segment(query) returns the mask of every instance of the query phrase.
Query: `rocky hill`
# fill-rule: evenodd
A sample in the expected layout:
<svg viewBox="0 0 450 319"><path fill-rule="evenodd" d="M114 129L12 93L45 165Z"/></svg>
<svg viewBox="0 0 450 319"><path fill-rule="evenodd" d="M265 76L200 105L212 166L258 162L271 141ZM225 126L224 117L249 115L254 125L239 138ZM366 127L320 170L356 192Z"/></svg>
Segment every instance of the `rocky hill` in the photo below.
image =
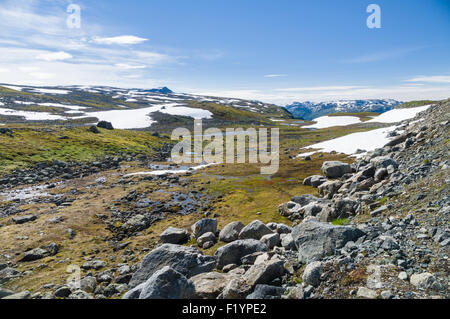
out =
<svg viewBox="0 0 450 319"><path fill-rule="evenodd" d="M372 99L370 100L344 100L325 102L295 102L284 107L297 119L311 120L328 114L337 113L359 113L366 112L383 113L393 109L402 103L398 101L390 99Z"/></svg>

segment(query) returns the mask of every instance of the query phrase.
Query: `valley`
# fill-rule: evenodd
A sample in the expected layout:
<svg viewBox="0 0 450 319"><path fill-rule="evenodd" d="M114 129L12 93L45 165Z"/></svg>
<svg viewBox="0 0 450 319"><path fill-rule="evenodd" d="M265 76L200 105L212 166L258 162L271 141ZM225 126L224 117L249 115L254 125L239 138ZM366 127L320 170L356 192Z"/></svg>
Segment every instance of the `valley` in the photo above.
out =
<svg viewBox="0 0 450 319"><path fill-rule="evenodd" d="M356 298L363 295L355 291L369 275L366 268L384 255L378 253L372 239L391 235L375 230L383 223L373 211L381 207L383 216L393 223L408 215L412 197L423 194L421 183L434 184L424 196L432 205L415 203L411 208L428 228L433 225L425 215L432 211L440 212L448 203L448 162L444 151L449 142L443 138L448 130L448 100L429 106L417 105L402 112L394 109L387 119L385 113L328 113L326 122L297 120L283 108L255 101L194 96L174 93L166 88L154 91L88 87L28 88L9 87L0 89L1 115L0 146L0 293L8 295L20 293L27 298L120 298L131 293L136 285L130 285L144 269L140 265L151 252L161 249L162 234L171 227L187 230L200 221L216 220L216 233L235 221L247 225L257 222L273 227L287 227L289 233L305 219L314 219L295 198L324 197L314 204L324 211L323 202L337 211L318 220L331 225L355 225L365 222L366 240L360 243L361 251L345 246L321 268L329 275L318 285L301 285L302 281L314 283L303 274L309 261L297 263L296 249L279 242L270 249L270 258L284 261L288 273L263 283L283 288L283 296L300 297ZM176 142L169 139L172 129L179 127L193 128L194 119L202 119L204 127L278 128L280 132L280 165L277 173L270 175L260 175L261 164L177 165L170 161L170 150ZM378 156L390 154L407 170L411 161L400 154L412 146L433 154L430 158L414 158L416 167L430 167L419 172L410 173L409 183L404 182L406 172L392 172L375 183L374 171L367 179L351 175ZM305 182L309 177L324 174L323 167L327 162L344 162L353 168L347 173L325 183L339 183L339 192L346 194L333 197L338 189L314 187ZM198 243L199 236L192 234L179 242L181 251L195 247L203 256L216 256L230 244L216 239L206 246ZM67 284L69 266L78 268L82 287L76 290ZM396 144L397 150L384 146L401 137L407 130L416 132L409 146ZM441 259L423 266L423 261L417 261L420 270L445 269L448 261ZM394 280L389 286L400 298L412 286ZM350 198L352 208L335 208L339 200ZM236 274L255 266L250 262L230 271ZM394 276L401 270L387 267L382 274ZM216 290L220 288L222 295L228 290L219 287L207 297L217 297ZM438 289L434 294L448 297L447 291ZM108 121L112 127L97 125L98 121ZM239 297L245 297L253 291L244 291ZM447 235L441 220L438 227ZM28 117L37 113L45 118ZM255 258L264 253L255 250ZM446 221L448 214L444 212L441 218ZM423 126L419 117L424 111ZM423 143L428 137L433 143ZM400 191L404 184L408 191ZM411 275L418 269L410 268ZM437 131L432 125L441 125ZM211 272L218 276L224 272ZM417 290L417 297L424 293Z"/></svg>

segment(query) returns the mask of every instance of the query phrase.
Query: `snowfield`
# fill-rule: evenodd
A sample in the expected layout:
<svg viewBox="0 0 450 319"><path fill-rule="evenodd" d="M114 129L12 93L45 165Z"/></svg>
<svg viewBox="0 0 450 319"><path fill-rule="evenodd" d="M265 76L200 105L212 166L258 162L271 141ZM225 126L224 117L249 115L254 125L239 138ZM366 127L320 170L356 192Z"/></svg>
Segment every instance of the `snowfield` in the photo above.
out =
<svg viewBox="0 0 450 319"><path fill-rule="evenodd" d="M299 154L298 157L302 157L309 156L317 152L330 152L334 151L358 157L362 156L367 152L372 151L385 145L389 142L391 138L387 137L388 133L397 129L397 126L391 126L391 127L376 129L371 131L355 133L327 141L308 146L308 149L317 149L319 150ZM395 109L382 114L366 122L389 123L396 123L413 118L419 113L428 109L431 105L421 106L421 107L402 109ZM362 150L365 151L355 155L357 150Z"/></svg>
<svg viewBox="0 0 450 319"><path fill-rule="evenodd" d="M72 92L67 90L51 89L33 88L33 91L37 93L52 94L59 94L63 95L71 93Z"/></svg>
<svg viewBox="0 0 450 319"><path fill-rule="evenodd" d="M365 152L372 151L378 148L382 147L391 140L387 137L388 133L395 130L397 126L392 126L392 127L376 129L371 131L354 133L345 136L308 146L308 149L317 149L319 150L300 154L297 157L302 157L309 156L317 152L330 152L335 151L339 153L343 153L349 155L354 155L358 149L366 151L355 155L358 157L364 155Z"/></svg>
<svg viewBox="0 0 450 319"><path fill-rule="evenodd" d="M67 119L63 117L58 115L53 115L49 113L45 112L20 111L9 109L0 108L0 115L11 116L18 116L23 117L27 120L36 121L41 120L39 121L52 120L65 120Z"/></svg>
<svg viewBox="0 0 450 319"><path fill-rule="evenodd" d="M118 129L123 129L146 128L156 122L149 115L149 114L157 111L168 114L173 115L187 116L196 119L207 119L211 118L213 114L207 110L178 106L179 104L174 103L170 104L166 104L144 108L138 109L133 109L105 111L84 113L84 117L95 117L102 121L102 120L111 122L114 127Z"/></svg>
<svg viewBox="0 0 450 319"><path fill-rule="evenodd" d="M427 105L419 107L400 109L395 109L384 113L366 122L390 123L395 123L403 121L414 117L419 113L428 109L432 105Z"/></svg>
<svg viewBox="0 0 450 319"><path fill-rule="evenodd" d="M360 123L361 121L358 117L350 116L323 116L312 120L318 123L311 125L307 126L303 126L303 128L310 128L319 129L332 127L337 126L343 126Z"/></svg>

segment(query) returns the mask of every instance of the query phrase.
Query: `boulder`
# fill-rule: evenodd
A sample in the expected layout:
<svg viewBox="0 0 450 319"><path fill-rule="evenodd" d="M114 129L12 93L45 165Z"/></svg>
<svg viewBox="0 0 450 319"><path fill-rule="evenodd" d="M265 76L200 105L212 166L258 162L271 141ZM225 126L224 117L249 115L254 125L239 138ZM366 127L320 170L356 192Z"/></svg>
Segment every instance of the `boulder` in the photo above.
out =
<svg viewBox="0 0 450 319"><path fill-rule="evenodd" d="M440 285L437 281L435 277L435 276L430 273L426 272L418 274L413 274L410 278L410 283L414 286L418 288L427 289L439 289Z"/></svg>
<svg viewBox="0 0 450 319"><path fill-rule="evenodd" d="M281 243L282 247L283 247L287 250L295 250L296 248L295 243L293 239L292 234L286 234L286 235L282 237Z"/></svg>
<svg viewBox="0 0 450 319"><path fill-rule="evenodd" d="M298 257L301 262L307 263L319 260L326 256L334 254L336 250L343 248L348 241L356 241L356 240L366 234L361 230L352 226L337 226L327 223L310 220L304 222L293 228L292 236L299 253Z"/></svg>
<svg viewBox="0 0 450 319"><path fill-rule="evenodd" d="M343 176L344 174L351 173L352 169L350 165L346 163L338 161L326 161L328 162L324 162L321 169L324 175L329 178L339 178Z"/></svg>
<svg viewBox="0 0 450 319"><path fill-rule="evenodd" d="M316 188L328 180L325 176L318 175L314 175L308 177L303 180L303 185L307 186L311 186Z"/></svg>
<svg viewBox="0 0 450 319"><path fill-rule="evenodd" d="M97 127L102 128L109 130L114 130L112 123L105 121L100 121L99 123L98 121Z"/></svg>
<svg viewBox="0 0 450 319"><path fill-rule="evenodd" d="M16 224L22 224L33 221L37 219L37 217L33 215L27 215L25 216L17 216L12 218L12 222L14 222Z"/></svg>
<svg viewBox="0 0 450 319"><path fill-rule="evenodd" d="M256 299L260 300L265 299L280 299L281 297L284 293L284 288L275 286L265 285L257 285L252 293L245 298L248 299Z"/></svg>
<svg viewBox="0 0 450 319"><path fill-rule="evenodd" d="M19 300L30 299L31 297L31 292L27 291L22 291L24 292L21 292L9 295L2 298L4 300L10 299L13 300Z"/></svg>
<svg viewBox="0 0 450 319"><path fill-rule="evenodd" d="M314 196L309 194L304 194L306 195L296 196L292 198L291 197L291 201L298 204L303 207L304 206L312 202L320 201L320 198L318 198Z"/></svg>
<svg viewBox="0 0 450 319"><path fill-rule="evenodd" d="M337 180L335 181L329 181L324 183L318 187L319 194L328 199L330 199L334 196L333 195L337 193L339 189L342 185L342 182Z"/></svg>
<svg viewBox="0 0 450 319"><path fill-rule="evenodd" d="M243 278L250 287L254 287L258 284L268 284L274 280L283 276L285 272L284 262L280 260L271 260L263 262L254 265L250 267L248 271L244 274Z"/></svg>
<svg viewBox="0 0 450 319"><path fill-rule="evenodd" d="M382 181L388 174L387 168L382 167L384 168L379 168L375 173L374 177L376 182Z"/></svg>
<svg viewBox="0 0 450 319"><path fill-rule="evenodd" d="M238 221L234 222L232 222L228 224L220 231L219 238L221 241L226 242L228 243L236 240L239 238L239 234L241 231L245 226L244 224Z"/></svg>
<svg viewBox="0 0 450 319"><path fill-rule="evenodd" d="M366 287L359 287L358 291L357 292L357 296L364 299L375 299L378 297L378 293L374 290L370 289Z"/></svg>
<svg viewBox="0 0 450 319"><path fill-rule="evenodd" d="M174 270L189 278L200 273L212 271L216 263L215 257L201 255L201 252L194 248L171 244L163 244L145 256L141 264L141 266L133 275L128 286L133 288L150 278L156 271L166 266L170 266Z"/></svg>
<svg viewBox="0 0 450 319"><path fill-rule="evenodd" d="M200 220L193 225L192 226L192 231L195 238L197 238L204 234L208 232L211 232L215 234L217 231L217 219L216 219L205 218Z"/></svg>
<svg viewBox="0 0 450 319"><path fill-rule="evenodd" d="M264 252L268 250L268 246L258 240L252 239L246 239L244 240L238 240L221 247L216 251L215 256L217 259L217 268L221 269L225 266L231 264L241 265L241 258L247 255L257 252Z"/></svg>
<svg viewBox="0 0 450 319"><path fill-rule="evenodd" d="M171 268L168 265L157 271L146 281L142 287L142 290L139 296L139 299L189 299L193 297L195 293L195 288L193 283L182 274Z"/></svg>
<svg viewBox="0 0 450 319"><path fill-rule="evenodd" d="M181 244L187 242L189 238L189 234L188 234L187 230L179 228L169 227L160 235L160 240L162 243L177 244Z"/></svg>
<svg viewBox="0 0 450 319"><path fill-rule="evenodd" d="M286 217L290 219L297 219L301 217L302 215L302 206L299 204L291 201L289 202L278 205L278 212L281 216Z"/></svg>
<svg viewBox="0 0 450 319"><path fill-rule="evenodd" d="M24 256L18 261L24 262L28 262L38 260L43 258L49 255L47 250L40 248L35 248L24 253Z"/></svg>
<svg viewBox="0 0 450 319"><path fill-rule="evenodd" d="M91 276L87 276L80 280L80 289L84 291L89 293L93 293L94 292L97 285L97 281L95 277Z"/></svg>
<svg viewBox="0 0 450 319"><path fill-rule="evenodd" d="M195 288L195 294L194 298L205 299L216 299L228 284L235 276L231 274L227 274L216 272L210 272L197 275L191 278Z"/></svg>
<svg viewBox="0 0 450 319"><path fill-rule="evenodd" d="M302 279L307 285L312 285L310 286L317 287L320 283L320 278L322 271L322 262L318 261L314 261L314 262L309 263L306 267L303 274Z"/></svg>
<svg viewBox="0 0 450 319"><path fill-rule="evenodd" d="M271 249L280 244L280 235L277 233L272 233L274 234L269 234L265 235L261 238L261 242L262 242L267 245L268 249Z"/></svg>
<svg viewBox="0 0 450 319"><path fill-rule="evenodd" d="M397 162L390 157L388 156L379 156L374 158L370 161L373 166L377 169L382 168L387 168L391 165L395 168L399 167L398 166Z"/></svg>
<svg viewBox="0 0 450 319"><path fill-rule="evenodd" d="M14 292L4 288L0 287L0 299L2 299L3 298L14 294Z"/></svg>
<svg viewBox="0 0 450 319"><path fill-rule="evenodd" d="M239 239L254 239L258 240L262 238L265 235L274 233L265 225L265 224L258 220L255 220L246 226L242 229L239 235Z"/></svg>
<svg viewBox="0 0 450 319"><path fill-rule="evenodd" d="M149 222L147 218L143 215L139 214L135 215L134 215L124 223L121 227L124 229L128 232L138 232L144 230L149 227Z"/></svg>
<svg viewBox="0 0 450 319"><path fill-rule="evenodd" d="M92 270L90 269L98 270L107 266L107 264L105 261L99 260L92 260L84 263L81 267L82 269L87 270Z"/></svg>
<svg viewBox="0 0 450 319"><path fill-rule="evenodd" d="M225 287L223 291L219 296L218 299L243 299L248 295L250 294L251 290L251 288L242 277L238 277L231 280Z"/></svg>
<svg viewBox="0 0 450 319"><path fill-rule="evenodd" d="M217 241L217 239L214 233L210 232L205 233L197 238L197 243L199 247L203 247L208 243L213 243L213 246Z"/></svg>

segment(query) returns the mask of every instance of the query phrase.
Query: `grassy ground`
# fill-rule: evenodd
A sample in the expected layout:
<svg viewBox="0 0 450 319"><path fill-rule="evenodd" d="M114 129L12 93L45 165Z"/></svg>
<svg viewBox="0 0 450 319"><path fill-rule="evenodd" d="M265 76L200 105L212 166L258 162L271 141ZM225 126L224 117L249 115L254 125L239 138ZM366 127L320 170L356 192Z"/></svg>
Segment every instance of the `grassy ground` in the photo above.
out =
<svg viewBox="0 0 450 319"><path fill-rule="evenodd" d="M354 112L343 112L341 113L337 113L327 114L327 116L352 116L357 117L363 122L367 121L379 115L380 115L380 113L372 112L358 112L360 113Z"/></svg>
<svg viewBox="0 0 450 319"><path fill-rule="evenodd" d="M14 137L10 137L5 134L0 134L0 174L10 171L17 168L23 168L40 162L54 160L73 161L77 162L90 161L94 160L105 155L112 155L122 153L140 153L148 155L154 154L156 147L169 140L157 138L146 132L119 130L110 131L104 129L100 129L101 133L97 134L88 131L86 127L67 128L62 126L20 125L8 125L7 127L13 130ZM62 140L61 137L68 137Z"/></svg>
<svg viewBox="0 0 450 319"><path fill-rule="evenodd" d="M10 224L10 217L1 219L0 250L15 260L19 259L26 250L56 242L62 247L56 256L29 263L18 263L18 270L32 272L10 282L4 286L17 291L27 289L33 291L42 291L42 285L50 283L63 284L68 277L66 267L71 264L82 265L87 258L94 257L107 261L109 265L122 263L122 251L114 251L109 242L113 234L107 230L105 222L98 218L99 214L108 216L115 202L133 190L164 189L160 183L148 181L138 177L132 183L120 184L119 180L124 174L144 170L136 164L127 163L130 167L101 173L73 180L62 188L53 189L51 193L60 193L75 200L70 207L57 207L52 204L28 204L22 206L20 215L32 214L39 217L36 221L21 225ZM311 161L288 158L304 146L365 129L356 127L336 128L312 131L296 127L280 126L280 142L282 151L287 147L292 148L281 154L279 171L270 177L260 175L260 166L256 164L222 165L212 166L189 177L188 184L220 199L211 204L210 216L217 217L220 229L231 221L239 220L246 224L256 219L266 222L282 222L290 225L289 221L278 214L277 206L295 196L308 193L316 195L316 190L302 185L302 180L309 175L319 174L323 160L341 160L352 162L347 156L336 154L314 154ZM14 139L0 134L0 163L3 171L46 160L57 159L68 161L91 160L100 155L122 152L152 153L154 147L167 140L154 137L147 132L116 130L112 131L101 130L101 134L90 133L85 128L66 128L58 126L8 125L14 132ZM170 226L190 229L192 224L205 216L198 212L187 216L170 215L138 234L125 240L137 258L129 263L134 263L143 258L158 242L160 233ZM107 177L107 183L101 187L93 187L96 178L101 176ZM61 224L49 224L48 220L56 216L65 217ZM163 200L160 193L153 192L148 195L149 200ZM74 239L69 240L66 228L72 228L77 234ZM224 243L219 243L203 253L212 254ZM111 256L117 257L114 261L109 260ZM77 195L73 195L72 190L77 190ZM59 139L67 135L69 139Z"/></svg>
<svg viewBox="0 0 450 319"><path fill-rule="evenodd" d="M438 103L440 101L428 100L422 100L418 101L412 101L404 103L396 107L396 108L400 109L401 108L412 108L427 105Z"/></svg>

